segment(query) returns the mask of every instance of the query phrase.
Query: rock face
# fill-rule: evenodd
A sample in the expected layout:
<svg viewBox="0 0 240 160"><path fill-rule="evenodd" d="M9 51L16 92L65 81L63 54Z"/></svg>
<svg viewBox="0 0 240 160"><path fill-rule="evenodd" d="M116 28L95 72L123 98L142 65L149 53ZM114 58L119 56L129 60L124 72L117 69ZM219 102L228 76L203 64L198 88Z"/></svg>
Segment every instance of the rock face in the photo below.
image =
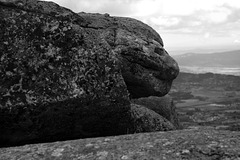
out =
<svg viewBox="0 0 240 160"><path fill-rule="evenodd" d="M153 29L139 21L129 18L111 17L107 15L81 13L77 14L52 2L14 0L10 1L0 0L0 108L0 145L12 145L24 143L41 142L79 138L133 133L134 121L131 116L131 107L129 97L142 97L152 95L163 96L169 91L172 81L177 75L179 70L177 64L167 53L163 48L163 44L161 38Z"/></svg>
<svg viewBox="0 0 240 160"><path fill-rule="evenodd" d="M131 104L131 111L130 111L132 119L134 125L132 129L130 130L133 131L135 133L145 132L160 131L167 131L176 129L174 125L165 118L157 113L143 106L135 104Z"/></svg>
<svg viewBox="0 0 240 160"><path fill-rule="evenodd" d="M145 97L153 95L162 96L168 93L170 89L172 81L178 74L179 69L177 64L168 54L163 47L163 42L158 33L151 28L145 24L139 21L130 18L114 17L109 17L106 15L80 13L79 15L84 18L88 20L88 27L94 28L98 28L101 36L110 46L115 53L117 53L120 62L122 74L128 89L132 98Z"/></svg>
<svg viewBox="0 0 240 160"><path fill-rule="evenodd" d="M51 143L28 145L19 147L5 148L0 148L0 152L1 158L5 160L20 159L28 160L33 159L55 159L62 160L67 159L71 160L75 159L82 160L91 160L95 159L104 160L134 160L132 159L143 160L149 159L154 160L179 160L183 159L194 160L236 160L240 159L240 132L235 132L219 130L215 130L208 128L199 128L201 129L186 130L182 130L165 132L145 133L112 137L97 138Z"/></svg>
<svg viewBox="0 0 240 160"><path fill-rule="evenodd" d="M179 122L178 116L176 112L176 108L173 101L171 97L169 96L159 97L152 96L148 97L145 97L137 99L132 99L131 101L132 103L144 106L149 109L154 111L165 118L169 121L177 128L181 128L181 126Z"/></svg>

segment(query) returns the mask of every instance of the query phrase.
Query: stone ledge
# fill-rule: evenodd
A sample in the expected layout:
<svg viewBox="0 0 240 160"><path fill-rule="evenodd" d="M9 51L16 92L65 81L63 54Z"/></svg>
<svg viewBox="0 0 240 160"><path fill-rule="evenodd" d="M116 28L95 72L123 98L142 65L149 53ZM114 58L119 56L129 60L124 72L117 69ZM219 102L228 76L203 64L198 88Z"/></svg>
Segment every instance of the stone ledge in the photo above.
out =
<svg viewBox="0 0 240 160"><path fill-rule="evenodd" d="M0 148L0 159L6 160L15 159L22 159L26 160L31 159L68 159L89 160L94 159L105 160L120 159L118 160L135 159L150 159L154 160L183 159L226 159L240 159L240 132L235 132L224 130L217 130L207 127L202 127L200 128L165 132L145 133L118 136L83 139L50 143L36 144L7 148Z"/></svg>

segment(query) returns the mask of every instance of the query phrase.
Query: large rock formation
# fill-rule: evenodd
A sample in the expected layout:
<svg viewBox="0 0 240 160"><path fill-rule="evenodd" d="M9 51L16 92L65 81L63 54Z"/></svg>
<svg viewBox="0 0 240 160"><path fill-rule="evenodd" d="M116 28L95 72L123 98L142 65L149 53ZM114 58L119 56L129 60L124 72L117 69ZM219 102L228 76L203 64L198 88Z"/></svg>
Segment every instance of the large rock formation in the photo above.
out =
<svg viewBox="0 0 240 160"><path fill-rule="evenodd" d="M145 133L112 137L106 137L60 142L40 144L29 145L18 147L4 148L0 148L0 159L6 160L19 159L29 160L36 159L66 160L64 159L73 160L77 159L80 160L149 160L215 160L236 160L240 159L240 132L235 132L219 130L215 130L210 128L198 128L200 129L183 130L163 132Z"/></svg>
<svg viewBox="0 0 240 160"><path fill-rule="evenodd" d="M128 96L136 98L152 95L163 96L169 91L172 81L178 75L178 65L163 48L163 43L159 35L150 27L136 20L128 18L113 17L106 15L81 13L77 14L52 2L43 2L34 0L28 1L14 0L10 1L0 0L0 108L0 145L4 145L61 140L76 138L115 135L130 133L135 133L137 127L131 113L143 113L145 110L132 110ZM157 113L154 118L149 121L158 123L163 122ZM158 131L161 125L152 124L153 128L146 131ZM168 123L164 123L165 128L172 129L171 125L166 127Z"/></svg>
<svg viewBox="0 0 240 160"><path fill-rule="evenodd" d="M151 28L145 24L139 21L130 18L114 17L110 17L107 15L92 14L80 13L79 15L84 18L88 20L88 27L97 29L101 37L109 44L115 54L116 52L120 62L122 74L126 84L131 97L134 98L145 97L153 95L160 96L167 94L170 89L172 81L175 78L179 71L177 63L170 57L163 47L163 43L161 38L156 31Z"/></svg>

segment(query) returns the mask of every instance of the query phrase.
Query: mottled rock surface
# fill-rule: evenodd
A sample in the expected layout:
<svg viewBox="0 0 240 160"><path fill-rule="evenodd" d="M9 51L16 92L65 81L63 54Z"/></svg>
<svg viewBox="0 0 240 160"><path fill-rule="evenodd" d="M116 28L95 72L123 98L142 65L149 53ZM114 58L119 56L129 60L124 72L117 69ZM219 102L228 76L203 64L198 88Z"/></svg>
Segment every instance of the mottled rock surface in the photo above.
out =
<svg viewBox="0 0 240 160"><path fill-rule="evenodd" d="M163 47L163 42L161 38L156 31L155 32L152 28L141 22L131 18L121 17L109 17L109 15L91 14L83 13L79 13L79 15L87 20L87 26L91 28L97 28L100 33L101 37L107 42L115 53L117 53L120 62L122 74L128 89L132 98L145 97L153 95L160 96L167 94L170 89L172 81L178 74L179 69L177 64L168 54Z"/></svg>
<svg viewBox="0 0 240 160"><path fill-rule="evenodd" d="M11 144L38 142L60 140L79 137L88 137L104 135L114 135L127 133L127 128L130 127L128 112L130 108L127 89L118 64L116 56L101 39L97 32L93 29L89 34L88 29L85 29L79 25L84 24L85 20L76 14L69 11L53 3L30 1L33 2L24 6L4 5L0 5L0 26L1 30L0 37L0 58L0 129L0 145Z"/></svg>
<svg viewBox="0 0 240 160"><path fill-rule="evenodd" d="M134 133L146 132L161 131L167 131L176 129L176 127L168 120L164 117L160 115L152 110L149 109L144 106L139 105L135 104L131 104L131 110L130 112L132 120L134 125L132 129Z"/></svg>
<svg viewBox="0 0 240 160"><path fill-rule="evenodd" d="M179 70L177 64L167 53L163 48L163 44L161 38L152 28L141 22L130 18L111 17L107 15L81 13L77 14L52 2L44 2L33 0L0 0L0 108L0 146L5 145L62 140L77 138L116 135L130 133L134 133L134 122L130 114L131 110L129 97L139 97L153 95L163 96L169 91L172 81L177 75Z"/></svg>
<svg viewBox="0 0 240 160"><path fill-rule="evenodd" d="M240 132L236 132L220 130L216 130L209 128L200 128L198 129L184 130L163 132L145 133L112 137L107 137L60 142L28 145L18 147L4 148L0 149L1 160L6 160L19 159L23 160L42 159L50 159L52 160L57 159L61 160L66 159L73 160L71 159L86 160L131 160L135 159L140 160L176 160L186 159L191 160L240 160Z"/></svg>
<svg viewBox="0 0 240 160"><path fill-rule="evenodd" d="M163 97L159 97L153 96L140 98L136 99L132 99L131 101L134 105L135 104L141 105L149 109L154 111L165 118L169 121L177 128L181 128L176 110L176 107L171 97L167 95Z"/></svg>

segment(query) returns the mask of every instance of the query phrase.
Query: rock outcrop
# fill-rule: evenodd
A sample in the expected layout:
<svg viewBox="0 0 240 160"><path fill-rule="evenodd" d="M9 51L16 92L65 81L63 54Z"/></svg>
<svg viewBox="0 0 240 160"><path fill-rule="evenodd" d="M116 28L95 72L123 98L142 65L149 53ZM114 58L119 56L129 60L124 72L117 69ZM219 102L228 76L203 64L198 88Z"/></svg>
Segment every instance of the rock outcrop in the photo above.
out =
<svg viewBox="0 0 240 160"><path fill-rule="evenodd" d="M88 27L93 28L97 28L100 33L101 37L109 44L114 52L117 53L121 68L122 74L126 84L131 97L134 98L145 97L153 95L160 96L167 94L170 89L172 81L178 74L179 69L177 64L168 54L163 47L163 43L161 38L156 31L151 28L145 24L139 21L130 18L116 17L110 17L107 15L93 14L79 13L80 16L88 20Z"/></svg>
<svg viewBox="0 0 240 160"><path fill-rule="evenodd" d="M131 104L131 110L130 112L132 120L134 125L132 129L130 130L133 131L135 133L147 132L160 131L167 131L176 129L176 128L172 123L162 116L155 112L149 109L144 106L139 105L135 104Z"/></svg>
<svg viewBox="0 0 240 160"><path fill-rule="evenodd" d="M172 81L177 75L179 70L177 64L163 48L163 43L160 37L152 28L141 22L130 18L112 17L107 14L103 15L97 14L75 13L70 10L51 2L45 2L34 0L14 0L10 1L0 0L0 108L0 145L13 145L25 143L41 142L79 138L114 135L134 133L135 121L132 116L132 112L129 97L138 98L152 95L163 96L169 91ZM155 131L160 128L152 128L151 131ZM157 118L159 122L163 122Z"/></svg>
<svg viewBox="0 0 240 160"><path fill-rule="evenodd" d="M62 160L67 159L71 160L75 159L82 160L131 160L135 159L140 160L179 160L183 159L196 160L236 160L240 159L240 132L236 132L220 130L216 130L209 128L198 128L200 129L183 130L163 132L145 133L112 137L106 137L60 142L28 145L19 147L4 148L0 148L0 159L6 160L19 159L29 160L32 159L49 159L53 160L55 159Z"/></svg>
<svg viewBox="0 0 240 160"><path fill-rule="evenodd" d="M163 97L157 97L153 96L140 98L138 99L133 99L130 101L134 104L136 104L144 106L149 109L156 112L158 114L162 116L172 123L176 128L181 128L176 110L176 107L171 97L167 95Z"/></svg>

